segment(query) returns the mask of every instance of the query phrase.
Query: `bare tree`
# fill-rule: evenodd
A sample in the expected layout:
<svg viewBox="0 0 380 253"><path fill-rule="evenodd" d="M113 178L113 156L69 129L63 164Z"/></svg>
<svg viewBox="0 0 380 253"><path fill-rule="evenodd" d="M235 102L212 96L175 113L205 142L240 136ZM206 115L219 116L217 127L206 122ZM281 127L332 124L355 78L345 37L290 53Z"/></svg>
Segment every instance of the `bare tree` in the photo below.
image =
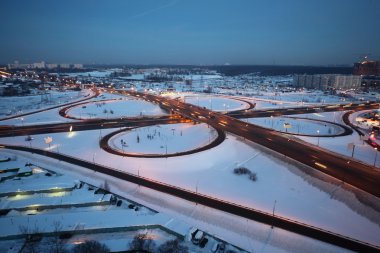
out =
<svg viewBox="0 0 380 253"><path fill-rule="evenodd" d="M130 246L130 250L144 250L150 252L154 252L155 245L154 241L150 238L149 239L148 233L142 234L144 233L139 233L134 237L132 241L129 245Z"/></svg>
<svg viewBox="0 0 380 253"><path fill-rule="evenodd" d="M158 253L186 253L188 252L188 248L186 246L182 245L178 239L173 239L175 240L170 240L161 245L158 249Z"/></svg>
<svg viewBox="0 0 380 253"><path fill-rule="evenodd" d="M37 226L32 230L30 230L28 226L22 225L20 225L19 228L20 234L24 236L25 236L25 242L22 251L24 253L36 253L40 251L39 248L39 244L42 238L39 230Z"/></svg>
<svg viewBox="0 0 380 253"><path fill-rule="evenodd" d="M50 245L49 252L58 253L62 253L66 252L64 249L64 243L62 239L60 237L63 227L62 223L59 221L54 221L53 224L54 229L53 234L53 235L50 239Z"/></svg>
<svg viewBox="0 0 380 253"><path fill-rule="evenodd" d="M105 180L104 183L103 188L104 190L109 192L110 190L110 188L107 180Z"/></svg>
<svg viewBox="0 0 380 253"><path fill-rule="evenodd" d="M91 241L85 241L84 243L80 244L77 245L73 248L72 253L108 253L110 252L109 248L105 245L93 240L89 240Z"/></svg>

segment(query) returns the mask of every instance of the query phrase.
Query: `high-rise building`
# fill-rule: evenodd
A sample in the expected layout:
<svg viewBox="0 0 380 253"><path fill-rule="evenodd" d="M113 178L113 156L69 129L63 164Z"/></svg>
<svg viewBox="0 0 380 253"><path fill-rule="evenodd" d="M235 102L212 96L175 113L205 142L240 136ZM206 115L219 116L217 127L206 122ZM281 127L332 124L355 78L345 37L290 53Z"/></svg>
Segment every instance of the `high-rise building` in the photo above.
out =
<svg viewBox="0 0 380 253"><path fill-rule="evenodd" d="M73 64L73 68L80 69L84 68L83 67L83 64Z"/></svg>
<svg viewBox="0 0 380 253"><path fill-rule="evenodd" d="M354 65L353 74L356 75L369 75L380 76L380 61L370 61L366 60L364 61L355 63Z"/></svg>
<svg viewBox="0 0 380 253"><path fill-rule="evenodd" d="M320 75L295 75L293 78L293 86L297 87L301 87L311 89L327 90L330 89L356 89L361 87L362 80L362 76L348 75L324 74Z"/></svg>

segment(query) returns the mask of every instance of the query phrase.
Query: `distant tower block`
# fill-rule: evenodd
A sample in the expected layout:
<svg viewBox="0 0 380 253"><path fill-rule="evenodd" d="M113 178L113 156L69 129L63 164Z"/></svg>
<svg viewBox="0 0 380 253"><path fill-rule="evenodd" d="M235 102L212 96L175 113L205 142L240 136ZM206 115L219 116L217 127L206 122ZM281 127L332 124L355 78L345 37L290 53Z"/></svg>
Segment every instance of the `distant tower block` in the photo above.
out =
<svg viewBox="0 0 380 253"><path fill-rule="evenodd" d="M192 90L192 79L186 79L185 82L186 86L190 89L188 90Z"/></svg>

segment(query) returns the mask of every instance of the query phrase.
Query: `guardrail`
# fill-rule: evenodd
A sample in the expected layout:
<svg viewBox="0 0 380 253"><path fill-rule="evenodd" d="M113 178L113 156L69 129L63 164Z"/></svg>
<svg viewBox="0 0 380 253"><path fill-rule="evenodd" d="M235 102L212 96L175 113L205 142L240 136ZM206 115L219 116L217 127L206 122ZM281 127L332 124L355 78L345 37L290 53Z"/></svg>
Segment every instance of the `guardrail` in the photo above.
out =
<svg viewBox="0 0 380 253"><path fill-rule="evenodd" d="M360 252L380 252L380 247L369 243L364 242L330 231L283 217L258 210L253 208L247 207L189 190L161 182L108 167L98 164L83 160L70 156L44 150L22 146L2 145L3 148L22 151L30 152L49 157L80 166L102 173L145 187L178 197L189 201L197 203L242 217L273 226L322 241L348 249Z"/></svg>

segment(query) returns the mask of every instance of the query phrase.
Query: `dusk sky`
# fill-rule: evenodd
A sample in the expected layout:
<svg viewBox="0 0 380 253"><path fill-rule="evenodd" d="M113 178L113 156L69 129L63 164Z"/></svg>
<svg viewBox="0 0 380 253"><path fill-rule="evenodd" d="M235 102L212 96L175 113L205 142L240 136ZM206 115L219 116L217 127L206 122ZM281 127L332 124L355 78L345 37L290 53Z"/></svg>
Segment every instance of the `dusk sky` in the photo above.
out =
<svg viewBox="0 0 380 253"><path fill-rule="evenodd" d="M80 1L68 0L62 1L44 0L2 0L0 20L1 28L0 53L0 63L8 63L17 60L24 63L43 61L57 63L160 64L264 64L299 65L351 64L365 54L370 54L370 58L380 60L380 1L376 0L253 0L215 1L197 0L142 0Z"/></svg>

